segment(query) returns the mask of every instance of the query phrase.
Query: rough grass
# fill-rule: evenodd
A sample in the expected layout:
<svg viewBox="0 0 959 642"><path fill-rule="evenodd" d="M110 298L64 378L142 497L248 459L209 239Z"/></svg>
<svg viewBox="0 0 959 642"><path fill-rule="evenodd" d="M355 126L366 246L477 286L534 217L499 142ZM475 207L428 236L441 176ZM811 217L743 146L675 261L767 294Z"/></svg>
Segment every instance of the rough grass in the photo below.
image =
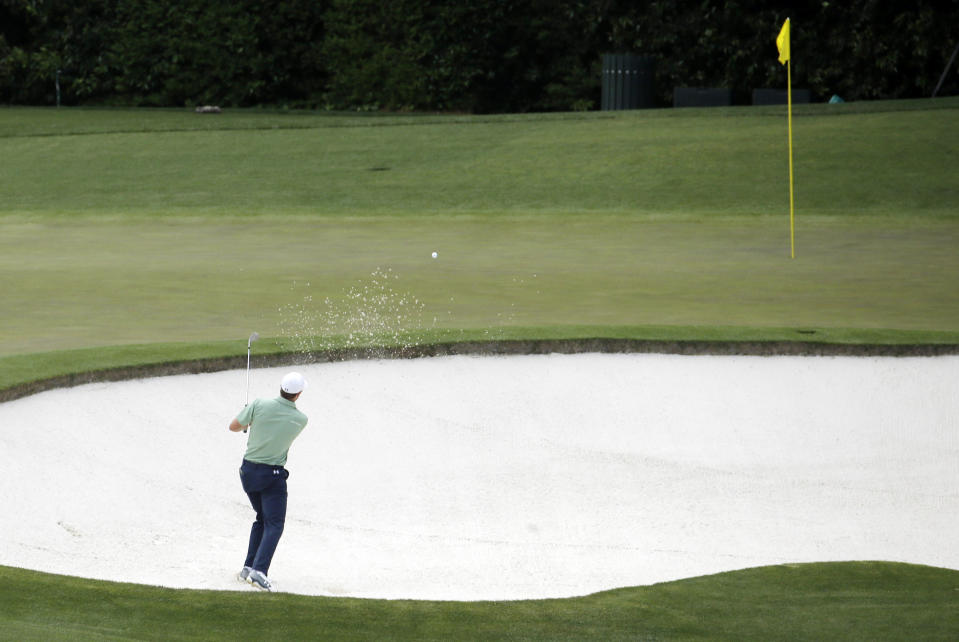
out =
<svg viewBox="0 0 959 642"><path fill-rule="evenodd" d="M513 354L518 351L541 350L552 352L593 350L669 350L691 354L778 354L786 349L795 354L867 354L912 355L953 354L959 351L959 332L892 331L839 328L773 328L650 326L547 326L433 330L358 336L345 335L289 337L262 337L254 344L252 367L354 358L381 358L386 355L412 357L433 354L476 352ZM0 356L0 402L52 388L106 380L244 368L246 363L246 338L228 341L137 344ZM633 348L623 347L626 340Z"/></svg>
<svg viewBox="0 0 959 642"><path fill-rule="evenodd" d="M959 571L894 563L850 562L765 567L643 587L614 590L580 598L507 602L446 602L366 600L245 592L236 593L165 589L57 576L0 566L0 637L11 640L72 639L208 640L246 638L262 639L391 640L585 640L715 640L890 640L894 639L953 640L959 633Z"/></svg>

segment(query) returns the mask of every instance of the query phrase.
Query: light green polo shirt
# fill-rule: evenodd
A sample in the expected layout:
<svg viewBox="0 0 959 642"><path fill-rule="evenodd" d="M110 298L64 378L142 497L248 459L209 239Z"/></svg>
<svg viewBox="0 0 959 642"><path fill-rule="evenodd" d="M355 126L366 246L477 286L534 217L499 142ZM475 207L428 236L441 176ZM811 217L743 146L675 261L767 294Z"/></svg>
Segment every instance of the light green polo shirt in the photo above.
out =
<svg viewBox="0 0 959 642"><path fill-rule="evenodd" d="M307 424L308 418L296 408L295 403L280 397L273 399L257 399L248 405L235 418L241 425L250 426L245 459L252 462L278 466L285 466L288 452L292 443Z"/></svg>

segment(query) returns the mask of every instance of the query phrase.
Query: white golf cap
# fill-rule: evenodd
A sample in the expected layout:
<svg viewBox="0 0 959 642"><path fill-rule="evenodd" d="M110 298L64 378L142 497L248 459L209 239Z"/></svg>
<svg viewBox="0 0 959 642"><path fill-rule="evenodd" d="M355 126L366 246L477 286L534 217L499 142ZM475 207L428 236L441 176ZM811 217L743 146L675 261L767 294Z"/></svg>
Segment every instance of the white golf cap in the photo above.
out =
<svg viewBox="0 0 959 642"><path fill-rule="evenodd" d="M299 372L289 372L283 378L281 384L281 391L291 394L296 394L302 392L307 387L307 383L304 377Z"/></svg>

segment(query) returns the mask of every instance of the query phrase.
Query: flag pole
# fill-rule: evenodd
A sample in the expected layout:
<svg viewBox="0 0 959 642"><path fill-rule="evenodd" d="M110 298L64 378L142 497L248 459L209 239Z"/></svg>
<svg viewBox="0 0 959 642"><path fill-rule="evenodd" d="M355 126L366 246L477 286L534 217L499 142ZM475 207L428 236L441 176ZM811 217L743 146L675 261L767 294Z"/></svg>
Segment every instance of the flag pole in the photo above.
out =
<svg viewBox="0 0 959 642"><path fill-rule="evenodd" d="M793 169L792 113L791 86L791 56L787 63L787 93L788 115L789 162L789 179L790 201L790 237L791 259L795 259L794 224L794 192Z"/></svg>
<svg viewBox="0 0 959 642"><path fill-rule="evenodd" d="M790 258L795 259L794 224L794 192L793 169L792 122L791 77L791 20L787 17L776 39L777 47L779 51L779 62L787 66L787 93L788 115L788 140L789 162L789 192L790 214Z"/></svg>

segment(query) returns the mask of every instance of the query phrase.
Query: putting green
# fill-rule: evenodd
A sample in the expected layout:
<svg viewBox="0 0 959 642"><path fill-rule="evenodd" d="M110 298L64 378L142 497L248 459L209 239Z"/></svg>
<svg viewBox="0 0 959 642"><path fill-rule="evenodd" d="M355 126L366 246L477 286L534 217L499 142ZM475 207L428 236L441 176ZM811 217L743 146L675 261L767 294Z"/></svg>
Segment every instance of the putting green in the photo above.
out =
<svg viewBox="0 0 959 642"><path fill-rule="evenodd" d="M572 325L634 325L893 328L908 330L955 330L959 318L957 224L945 219L924 219L908 224L896 219L803 219L798 229L798 258L788 258L788 229L782 218L760 217L695 221L619 216L513 217L433 217L425 218L316 218L73 220L4 221L0 249L5 304L0 310L0 355L141 342L207 341L246 336L254 329L267 336L453 328Z"/></svg>

